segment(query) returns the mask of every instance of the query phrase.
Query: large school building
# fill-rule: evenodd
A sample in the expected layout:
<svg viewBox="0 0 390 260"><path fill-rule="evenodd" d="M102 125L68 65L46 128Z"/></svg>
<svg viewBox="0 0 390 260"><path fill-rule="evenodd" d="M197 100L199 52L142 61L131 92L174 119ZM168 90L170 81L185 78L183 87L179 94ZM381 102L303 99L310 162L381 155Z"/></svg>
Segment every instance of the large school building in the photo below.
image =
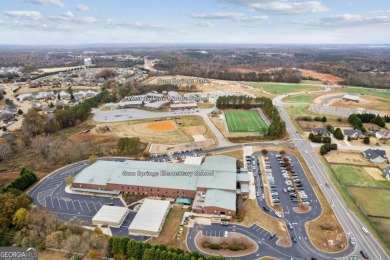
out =
<svg viewBox="0 0 390 260"><path fill-rule="evenodd" d="M249 193L249 177L246 170L240 169L235 158L225 156L217 155L205 157L201 164L191 164L169 163L130 160L122 161L110 161L100 160L83 170L75 177L72 188L80 191L85 190L90 192L95 191L99 193L120 193L139 194L149 196L155 196L169 198L189 198L194 201L192 208L194 212L201 213L232 215L236 215L236 201L237 195L247 197Z"/></svg>

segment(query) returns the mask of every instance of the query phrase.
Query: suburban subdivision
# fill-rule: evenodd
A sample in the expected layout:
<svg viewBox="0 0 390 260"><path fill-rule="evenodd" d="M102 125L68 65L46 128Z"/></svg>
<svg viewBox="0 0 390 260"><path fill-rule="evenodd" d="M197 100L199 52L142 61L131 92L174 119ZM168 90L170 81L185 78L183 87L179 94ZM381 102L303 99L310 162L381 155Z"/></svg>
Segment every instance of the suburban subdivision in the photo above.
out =
<svg viewBox="0 0 390 260"><path fill-rule="evenodd" d="M88 4L57 0L41 1L9 1L0 13L0 26L4 34L0 42L0 259L132 259L143 260L166 259L188 260L257 259L307 260L354 259L390 260L390 56L387 31L380 31L390 20L389 12L380 3L339 5L337 9L348 8L352 14L330 16L336 7L323 1L211 1L207 7L201 1L190 7L179 2L160 5L149 1L121 7L96 0ZM358 42L367 26L367 38L375 43ZM331 44L316 42L324 39L337 41ZM346 44L348 36L355 44ZM121 43L131 38L135 43ZM358 27L349 34L345 30ZM276 41L284 44L265 44ZM159 22L170 21L169 26Z"/></svg>

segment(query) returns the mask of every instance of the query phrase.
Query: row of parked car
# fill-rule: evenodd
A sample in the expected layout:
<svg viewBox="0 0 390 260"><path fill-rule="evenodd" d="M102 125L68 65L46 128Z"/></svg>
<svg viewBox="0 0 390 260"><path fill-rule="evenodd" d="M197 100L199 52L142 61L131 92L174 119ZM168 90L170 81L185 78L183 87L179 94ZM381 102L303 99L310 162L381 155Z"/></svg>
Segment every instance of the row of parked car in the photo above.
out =
<svg viewBox="0 0 390 260"><path fill-rule="evenodd" d="M302 182L299 178L297 174L294 169L290 170L291 174L289 174L286 168L286 163L285 163L280 155L279 156L278 154L277 159L279 163L280 169L285 180L285 183L287 187L282 190L286 193L289 192L290 199L293 204L297 204L298 202L298 197L300 197L303 203L309 205L310 203L304 189ZM291 160L289 157L285 157L289 159L290 165L292 168Z"/></svg>
<svg viewBox="0 0 390 260"><path fill-rule="evenodd" d="M278 190L275 184L275 180L274 179L271 165L268 157L264 157L265 167L266 174L267 176L267 180L269 185L271 196L271 198L273 205L280 205L279 191Z"/></svg>

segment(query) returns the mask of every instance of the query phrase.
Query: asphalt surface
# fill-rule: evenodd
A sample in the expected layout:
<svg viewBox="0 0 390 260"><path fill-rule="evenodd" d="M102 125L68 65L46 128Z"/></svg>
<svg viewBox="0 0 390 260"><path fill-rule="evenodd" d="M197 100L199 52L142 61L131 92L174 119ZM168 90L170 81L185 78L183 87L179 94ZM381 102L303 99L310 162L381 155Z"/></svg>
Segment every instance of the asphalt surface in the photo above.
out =
<svg viewBox="0 0 390 260"><path fill-rule="evenodd" d="M57 220L64 221L74 220L83 225L92 225L92 219L103 205L108 205L113 202L115 206L125 207L120 199L107 196L101 196L85 195L69 193L65 192L66 183L65 178L68 176L74 176L88 165L84 162L73 164L58 170L54 172L31 189L27 194L33 198L33 204L50 211ZM112 235L125 235L137 240L145 240L145 237L128 236L128 227L137 213L131 210L119 229L110 227Z"/></svg>

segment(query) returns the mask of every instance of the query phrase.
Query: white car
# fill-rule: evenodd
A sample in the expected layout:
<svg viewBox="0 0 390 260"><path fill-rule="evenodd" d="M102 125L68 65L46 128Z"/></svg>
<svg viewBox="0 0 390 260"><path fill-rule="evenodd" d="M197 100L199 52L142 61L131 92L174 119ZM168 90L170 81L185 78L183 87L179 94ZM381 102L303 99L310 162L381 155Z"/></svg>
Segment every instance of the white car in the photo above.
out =
<svg viewBox="0 0 390 260"><path fill-rule="evenodd" d="M362 227L362 231L367 235L369 234L369 232L366 228Z"/></svg>
<svg viewBox="0 0 390 260"><path fill-rule="evenodd" d="M279 217L280 219L282 217L281 213L277 212L275 212L275 215Z"/></svg>
<svg viewBox="0 0 390 260"><path fill-rule="evenodd" d="M228 231L225 231L224 233L224 237L228 237Z"/></svg>

